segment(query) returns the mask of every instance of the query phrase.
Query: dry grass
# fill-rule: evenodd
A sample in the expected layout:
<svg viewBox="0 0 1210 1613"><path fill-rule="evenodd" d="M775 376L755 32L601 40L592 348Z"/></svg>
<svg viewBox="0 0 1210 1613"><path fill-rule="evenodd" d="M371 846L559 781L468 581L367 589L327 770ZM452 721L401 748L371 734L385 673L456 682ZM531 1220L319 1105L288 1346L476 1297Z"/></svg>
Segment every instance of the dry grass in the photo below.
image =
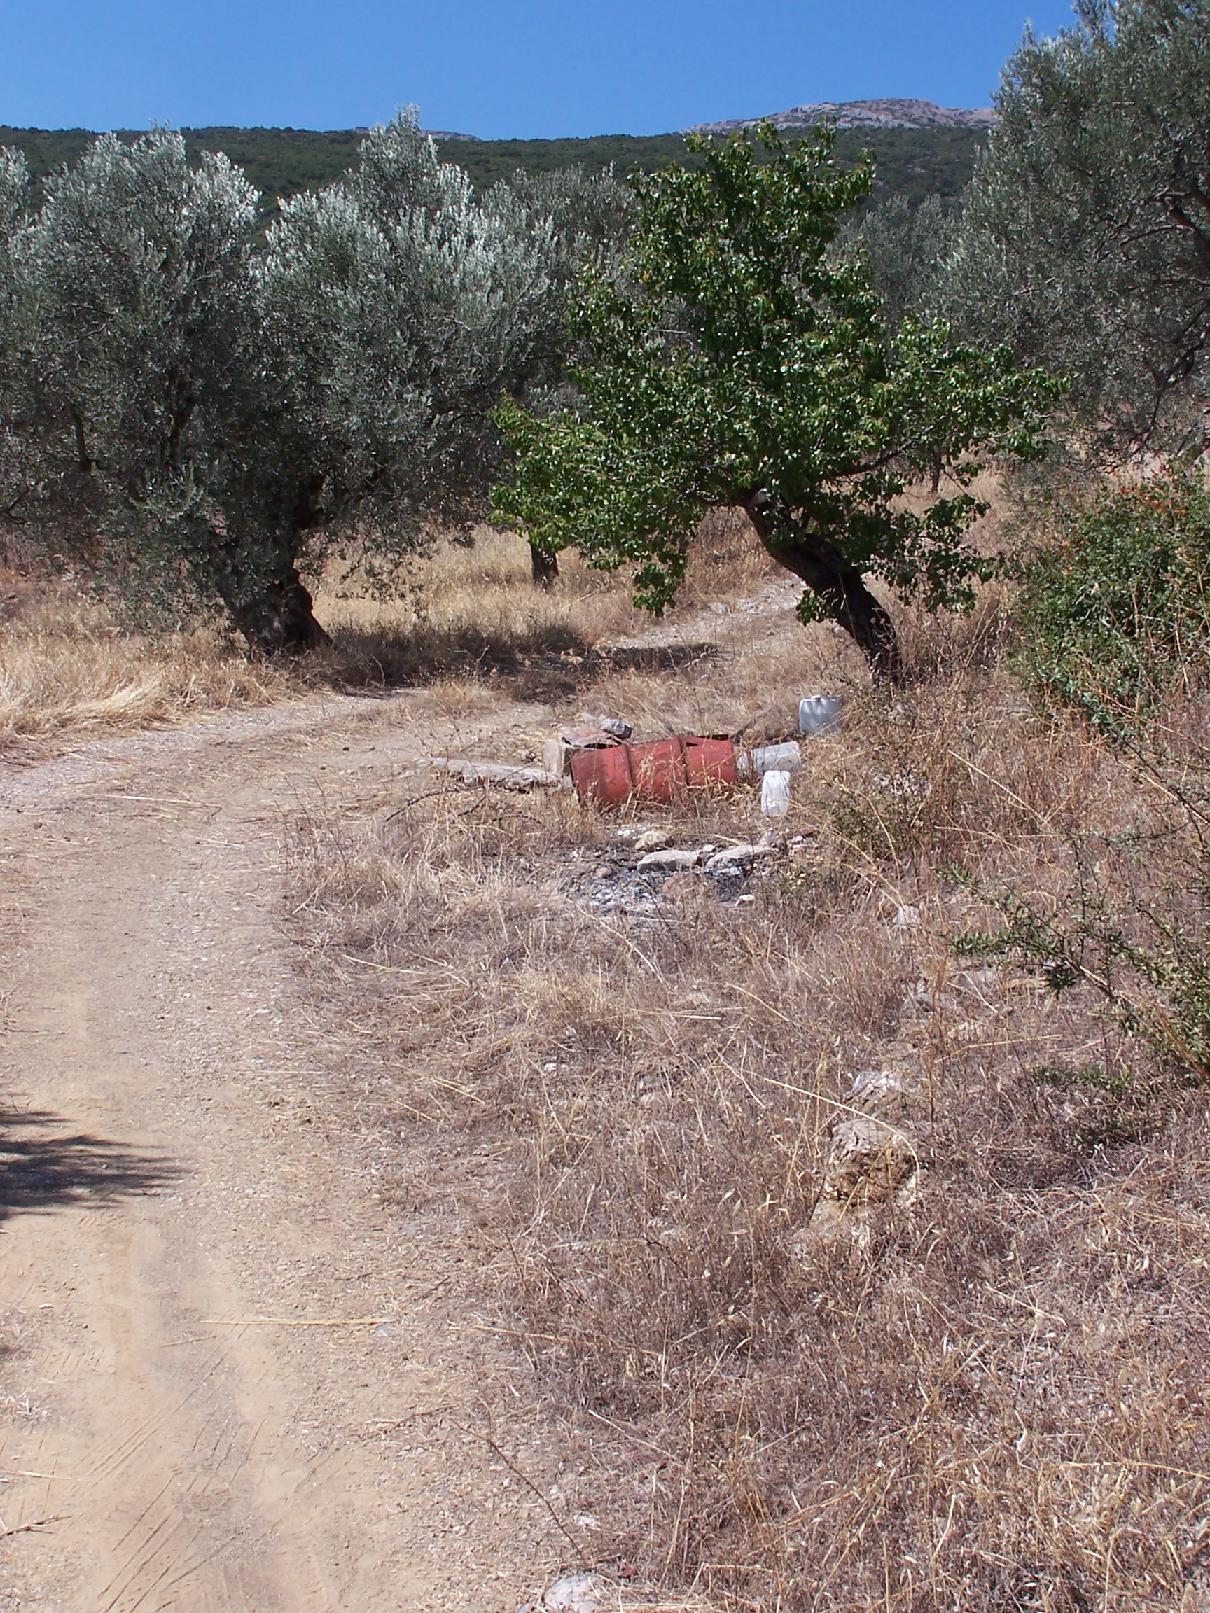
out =
<svg viewBox="0 0 1210 1613"><path fill-rule="evenodd" d="M951 938L990 919L984 902L947 875L958 862L988 884L1010 883L1062 915L1077 845L1090 829L1166 828L1146 871L1149 895L1184 903L1183 921L1206 924L1195 888L1173 895L1171 877L1196 850L1163 795L1079 728L1033 714L1007 671L1004 601L990 592L972 619L903 622L915 678L892 705L851 684L844 735L811 745L785 830L787 853L734 904L699 874L675 875L647 909L604 914L593 892L631 874L616 820L585 814L566 796L518 799L449 791L354 826L318 811L300 820L293 850L301 936L329 1013L335 1003L370 1106L496 1168L466 1172L456 1192L477 1211L500 1278L498 1326L517 1335L595 1474L591 1508L609 1525L600 1558L646 1584L687 1587L716 1607L761 1610L1005 1613L1194 1613L1210 1604L1209 1253L1206 1093L1085 987L1056 1001L1027 969L961 965ZM680 719L713 727L820 672L831 644L774 620L740 621L728 657L607 673L584 701L636 715L649 732ZM870 1067L898 1072L919 1172L915 1194L852 1214L837 1234L814 1230L835 1118L848 1112L853 1075ZM758 824L745 796L645 816L687 844L747 837ZM1188 758L1207 737L1197 703L1168 713Z"/></svg>
<svg viewBox="0 0 1210 1613"><path fill-rule="evenodd" d="M4 616L0 653L0 750L42 751L69 738L148 727L197 712L265 702L282 696L290 686L285 674L239 653L217 634L200 628L190 632L150 636L118 631L103 609L58 586L36 585L16 573L0 573L0 609Z"/></svg>
<svg viewBox="0 0 1210 1613"><path fill-rule="evenodd" d="M626 578L591 571L573 555L565 557L558 586L547 592L533 588L527 547L514 536L482 529L471 546L446 541L414 564L401 590L387 600L368 597L361 578L332 567L316 587L316 613L332 634L332 647L296 661L269 663L252 655L228 635L209 627L161 635L124 631L100 605L60 583L36 579L27 571L0 568L0 749L39 754L93 734L121 732L182 720L194 714L285 699L318 688L352 689L422 683L432 685L438 710L480 710L536 672L558 673L556 688L583 678L585 660L610 640L631 638L650 629L650 618L633 607ZM770 569L757 547L736 524L719 518L707 524L685 588L685 602L672 619L683 620L706 594L708 578L719 576L724 598L743 593Z"/></svg>

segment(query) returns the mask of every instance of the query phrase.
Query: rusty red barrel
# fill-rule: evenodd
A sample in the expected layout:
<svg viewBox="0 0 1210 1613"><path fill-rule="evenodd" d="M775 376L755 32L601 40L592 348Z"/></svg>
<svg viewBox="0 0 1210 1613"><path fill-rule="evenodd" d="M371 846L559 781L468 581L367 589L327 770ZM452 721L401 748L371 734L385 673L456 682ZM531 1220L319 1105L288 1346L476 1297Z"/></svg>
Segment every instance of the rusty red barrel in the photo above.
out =
<svg viewBox="0 0 1210 1613"><path fill-rule="evenodd" d="M732 741L698 736L678 737L639 745L625 744L576 752L571 759L572 778L581 801L613 806L632 798L655 802L668 802L692 789L731 787L738 781L736 753Z"/></svg>

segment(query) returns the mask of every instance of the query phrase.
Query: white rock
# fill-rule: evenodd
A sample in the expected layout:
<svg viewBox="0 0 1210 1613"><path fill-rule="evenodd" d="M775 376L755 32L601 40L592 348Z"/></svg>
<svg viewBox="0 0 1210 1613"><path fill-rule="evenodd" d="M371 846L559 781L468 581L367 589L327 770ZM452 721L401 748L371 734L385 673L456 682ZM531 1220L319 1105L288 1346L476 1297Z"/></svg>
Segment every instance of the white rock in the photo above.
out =
<svg viewBox="0 0 1210 1613"><path fill-rule="evenodd" d="M848 1096L850 1103L860 1101L865 1107L876 1106L901 1093L903 1089L902 1079L895 1071L881 1069L867 1069L856 1073Z"/></svg>
<svg viewBox="0 0 1210 1613"><path fill-rule="evenodd" d="M596 1613L604 1605L605 1585L594 1575L580 1574L562 1578L547 1588L543 1595L540 1606L544 1613Z"/></svg>
<svg viewBox="0 0 1210 1613"><path fill-rule="evenodd" d="M634 849L640 853L645 853L662 850L668 847L671 837L669 831L659 828L644 830L634 841Z"/></svg>
<svg viewBox="0 0 1210 1613"><path fill-rule="evenodd" d="M905 905L898 908L892 921L892 927L900 929L913 928L918 926L920 922L920 912L918 907L913 905Z"/></svg>
<svg viewBox="0 0 1210 1613"><path fill-rule="evenodd" d="M655 850L641 857L637 864L637 870L667 870L690 868L698 863L699 854L696 850L680 849Z"/></svg>
<svg viewBox="0 0 1210 1613"><path fill-rule="evenodd" d="M757 860L773 854L775 848L770 844L741 844L713 853L706 862L706 872L710 874L732 875L737 874Z"/></svg>

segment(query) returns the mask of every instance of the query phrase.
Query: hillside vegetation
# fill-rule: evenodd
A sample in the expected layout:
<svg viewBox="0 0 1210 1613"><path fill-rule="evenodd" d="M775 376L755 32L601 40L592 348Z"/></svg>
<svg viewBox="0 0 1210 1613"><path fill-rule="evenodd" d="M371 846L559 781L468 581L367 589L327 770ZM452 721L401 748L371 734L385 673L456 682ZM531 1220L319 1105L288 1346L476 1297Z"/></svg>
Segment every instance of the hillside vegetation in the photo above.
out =
<svg viewBox="0 0 1210 1613"><path fill-rule="evenodd" d="M653 171L671 161L686 161L685 141L680 134L650 136L604 135L581 139L517 140L441 139L437 141L442 157L461 165L481 189L521 171L530 175L557 172L577 165L591 172L613 167L622 174ZM183 129L189 152L223 152L242 168L269 205L336 180L354 160L365 130L236 129L236 128ZM864 150L872 154L877 170L876 191L879 196L904 195L915 201L933 193L954 201L967 183L984 133L967 128L901 129L840 130L837 149L840 160L852 165ZM23 129L0 125L0 145L23 151L38 181L63 163L76 161L94 135L88 131Z"/></svg>

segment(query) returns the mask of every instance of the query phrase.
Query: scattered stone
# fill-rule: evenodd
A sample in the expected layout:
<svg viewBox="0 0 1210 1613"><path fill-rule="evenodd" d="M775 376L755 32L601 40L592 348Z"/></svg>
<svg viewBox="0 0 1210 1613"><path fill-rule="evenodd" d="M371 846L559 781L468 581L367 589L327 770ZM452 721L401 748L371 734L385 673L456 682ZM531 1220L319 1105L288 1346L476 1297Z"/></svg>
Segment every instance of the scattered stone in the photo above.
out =
<svg viewBox="0 0 1210 1613"><path fill-rule="evenodd" d="M772 844L753 843L733 846L714 853L709 857L705 865L707 873L729 877L740 874L758 860L772 855L776 849Z"/></svg>
<svg viewBox="0 0 1210 1613"><path fill-rule="evenodd" d="M960 988L978 995L982 995L996 987L1000 980L1000 970L987 966L961 972L957 978L957 983Z"/></svg>
<svg viewBox="0 0 1210 1613"><path fill-rule="evenodd" d="M584 1574L563 1577L547 1588L539 1605L543 1613L597 1613L603 1606L606 1593L606 1586L597 1576Z"/></svg>
<svg viewBox="0 0 1210 1613"><path fill-rule="evenodd" d="M895 1071L883 1069L868 1069L859 1072L854 1078L848 1097L850 1104L866 1109L885 1107L903 1094L903 1080Z"/></svg>
<svg viewBox="0 0 1210 1613"><path fill-rule="evenodd" d="M659 828L644 830L634 841L634 849L641 854L665 849L669 845L671 838L669 831Z"/></svg>
<svg viewBox="0 0 1210 1613"><path fill-rule="evenodd" d="M650 852L640 858L636 868L641 871L653 871L684 869L696 866L699 859L698 850L680 849L664 849Z"/></svg>
<svg viewBox="0 0 1210 1613"><path fill-rule="evenodd" d="M435 765L462 782L468 784L484 783L518 791L562 786L562 777L541 767L511 765L449 758L436 761Z"/></svg>

